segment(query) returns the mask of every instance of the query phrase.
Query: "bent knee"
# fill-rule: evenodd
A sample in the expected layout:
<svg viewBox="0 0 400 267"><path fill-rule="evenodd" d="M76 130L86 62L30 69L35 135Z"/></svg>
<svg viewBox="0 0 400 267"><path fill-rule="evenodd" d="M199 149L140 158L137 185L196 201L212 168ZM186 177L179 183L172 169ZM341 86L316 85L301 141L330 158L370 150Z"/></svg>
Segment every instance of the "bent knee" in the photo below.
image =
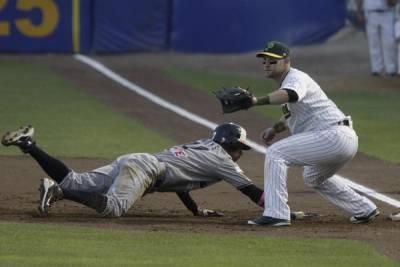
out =
<svg viewBox="0 0 400 267"><path fill-rule="evenodd" d="M314 176L310 177L304 177L304 181L305 185L311 188L316 188L323 184L326 179L325 177L321 176Z"/></svg>
<svg viewBox="0 0 400 267"><path fill-rule="evenodd" d="M113 207L109 209L107 209L101 213L100 213L102 217L112 218L116 218L121 216L125 213L121 208L117 207Z"/></svg>
<svg viewBox="0 0 400 267"><path fill-rule="evenodd" d="M319 183L315 180L304 180L305 185L308 187L313 188L318 187Z"/></svg>
<svg viewBox="0 0 400 267"><path fill-rule="evenodd" d="M280 159L281 157L279 151L271 147L270 147L268 148L267 148L265 156L267 160L271 160Z"/></svg>
<svg viewBox="0 0 400 267"><path fill-rule="evenodd" d="M121 200L114 197L110 197L109 195L107 202L107 205L104 211L100 213L103 217L114 218L119 217L126 213L129 209L129 208L126 202L128 201Z"/></svg>

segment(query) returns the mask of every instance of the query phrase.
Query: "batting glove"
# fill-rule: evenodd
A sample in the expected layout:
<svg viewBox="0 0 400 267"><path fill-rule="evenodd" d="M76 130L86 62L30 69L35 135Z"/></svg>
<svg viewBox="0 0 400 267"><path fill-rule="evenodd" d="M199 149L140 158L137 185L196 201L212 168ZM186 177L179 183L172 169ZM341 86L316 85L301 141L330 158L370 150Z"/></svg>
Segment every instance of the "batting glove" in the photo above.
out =
<svg viewBox="0 0 400 267"><path fill-rule="evenodd" d="M206 209L198 209L198 213L197 214L198 216L207 217L221 217L225 215L223 213L212 210Z"/></svg>

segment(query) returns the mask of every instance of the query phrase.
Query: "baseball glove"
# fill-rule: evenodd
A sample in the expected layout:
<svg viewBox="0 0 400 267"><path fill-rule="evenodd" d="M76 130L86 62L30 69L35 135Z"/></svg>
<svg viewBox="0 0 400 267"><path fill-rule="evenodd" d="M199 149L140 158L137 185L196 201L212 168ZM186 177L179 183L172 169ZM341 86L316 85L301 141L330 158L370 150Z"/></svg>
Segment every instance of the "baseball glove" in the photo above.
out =
<svg viewBox="0 0 400 267"><path fill-rule="evenodd" d="M249 91L245 89L239 87L236 87L232 88L224 88L214 93L219 100L220 100L222 107L223 113L231 113L239 110L246 109L247 109L253 106L253 94Z"/></svg>

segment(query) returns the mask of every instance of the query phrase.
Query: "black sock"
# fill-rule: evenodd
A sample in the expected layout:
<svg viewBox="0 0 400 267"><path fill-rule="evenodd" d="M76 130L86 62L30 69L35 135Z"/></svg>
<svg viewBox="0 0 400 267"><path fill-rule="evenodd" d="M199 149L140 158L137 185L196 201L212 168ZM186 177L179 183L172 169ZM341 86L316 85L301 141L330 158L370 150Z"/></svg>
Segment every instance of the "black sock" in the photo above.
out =
<svg viewBox="0 0 400 267"><path fill-rule="evenodd" d="M67 199L84 205L91 208L95 209L98 213L102 213L105 209L107 205L107 198L105 195L95 192L87 192L75 190L65 189L63 191L63 195L64 199Z"/></svg>
<svg viewBox="0 0 400 267"><path fill-rule="evenodd" d="M49 155L44 151L35 145L32 145L27 153L29 153L38 163L47 174L48 175L57 182L60 184L67 174L71 171L64 163L57 159Z"/></svg>

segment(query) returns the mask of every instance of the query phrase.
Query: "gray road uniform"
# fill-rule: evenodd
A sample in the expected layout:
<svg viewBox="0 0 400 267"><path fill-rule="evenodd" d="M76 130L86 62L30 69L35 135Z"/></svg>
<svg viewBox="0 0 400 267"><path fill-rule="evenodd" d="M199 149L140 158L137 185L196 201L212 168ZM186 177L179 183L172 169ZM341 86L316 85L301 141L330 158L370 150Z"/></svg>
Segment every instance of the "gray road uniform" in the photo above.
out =
<svg viewBox="0 0 400 267"><path fill-rule="evenodd" d="M192 190L203 188L224 180L240 190L254 184L245 176L239 166L233 161L231 157L221 146L210 139L203 139L187 144L175 146L155 154L137 153L120 156L109 165L88 172L78 173L71 171L63 180L60 185L63 190L68 190L92 192L94 191L103 194L107 197L107 206L101 215L115 217L126 213L132 205L146 193L155 192L177 192L180 197L184 201L179 193L186 193ZM256 203L262 193L261 189L254 199ZM184 203L189 209L192 204Z"/></svg>

